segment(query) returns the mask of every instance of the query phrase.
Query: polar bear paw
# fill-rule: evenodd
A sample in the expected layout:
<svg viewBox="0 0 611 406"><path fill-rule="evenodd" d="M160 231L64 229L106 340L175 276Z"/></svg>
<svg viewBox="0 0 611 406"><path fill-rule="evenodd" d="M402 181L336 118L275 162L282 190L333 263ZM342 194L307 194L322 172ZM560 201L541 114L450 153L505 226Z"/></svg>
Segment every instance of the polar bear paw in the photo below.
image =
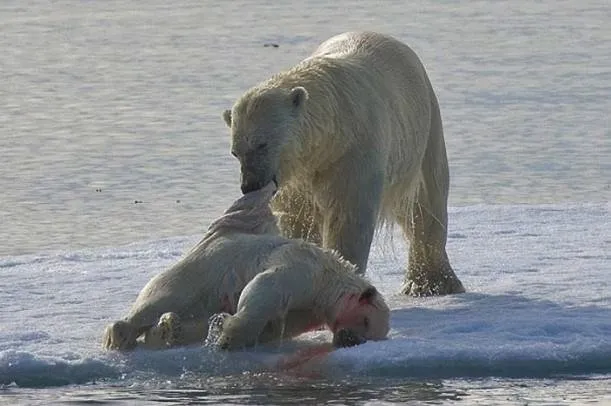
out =
<svg viewBox="0 0 611 406"><path fill-rule="evenodd" d="M176 313L170 312L162 314L157 325L151 328L145 335L145 344L147 347L160 348L166 348L174 346L179 343L182 331L180 319Z"/></svg>
<svg viewBox="0 0 611 406"><path fill-rule="evenodd" d="M218 313L213 315L209 318L208 327L208 333L204 341L204 346L211 347L217 347L219 343L219 340L222 335L223 331L223 327L225 320L231 315L228 313Z"/></svg>
<svg viewBox="0 0 611 406"><path fill-rule="evenodd" d="M417 267L409 269L407 277L401 290L403 294L419 297L426 296L434 296L461 293L465 293L465 289L460 281L452 269L449 264L438 269L429 270L424 267Z"/></svg>

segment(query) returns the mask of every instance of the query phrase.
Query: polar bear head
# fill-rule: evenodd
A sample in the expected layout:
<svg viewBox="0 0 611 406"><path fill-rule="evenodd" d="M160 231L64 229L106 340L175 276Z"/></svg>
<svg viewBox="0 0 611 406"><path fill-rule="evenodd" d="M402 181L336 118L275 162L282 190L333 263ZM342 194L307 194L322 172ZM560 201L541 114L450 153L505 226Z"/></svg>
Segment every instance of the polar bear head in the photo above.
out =
<svg viewBox="0 0 611 406"><path fill-rule="evenodd" d="M346 296L339 302L340 306L336 311L335 321L329 326L333 333L333 344L337 347L347 347L360 344L370 340L376 341L385 339L389 330L390 311L382 296L375 287L369 285L361 294L357 295L352 294Z"/></svg>
<svg viewBox="0 0 611 406"><path fill-rule="evenodd" d="M292 163L282 164L294 154L285 154L287 149L298 148L299 140L299 130L301 113L308 98L308 93L305 88L297 86L289 89L273 86L252 89L243 95L235 104L231 110L226 110L223 114L224 120L231 130L231 153L240 161L241 171L241 189L244 194L262 188L273 180L280 186L287 173L287 169Z"/></svg>

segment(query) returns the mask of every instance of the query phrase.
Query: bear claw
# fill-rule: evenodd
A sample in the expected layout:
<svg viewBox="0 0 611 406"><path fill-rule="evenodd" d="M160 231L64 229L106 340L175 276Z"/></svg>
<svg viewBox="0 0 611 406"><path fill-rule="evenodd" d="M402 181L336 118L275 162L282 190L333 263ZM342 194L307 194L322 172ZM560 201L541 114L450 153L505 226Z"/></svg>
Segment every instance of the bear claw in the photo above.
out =
<svg viewBox="0 0 611 406"><path fill-rule="evenodd" d="M446 273L433 277L420 275L419 277L408 276L401 290L402 293L407 295L419 297L428 296L437 296L450 294L463 293L465 292L465 288L452 270L451 273Z"/></svg>

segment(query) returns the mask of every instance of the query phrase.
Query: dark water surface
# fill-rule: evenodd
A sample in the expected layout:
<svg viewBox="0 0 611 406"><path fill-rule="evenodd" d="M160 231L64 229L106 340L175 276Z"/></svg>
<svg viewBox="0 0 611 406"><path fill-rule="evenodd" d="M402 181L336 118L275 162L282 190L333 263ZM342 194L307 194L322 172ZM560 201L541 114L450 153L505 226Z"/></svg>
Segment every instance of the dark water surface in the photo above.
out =
<svg viewBox="0 0 611 406"><path fill-rule="evenodd" d="M66 0L50 2L6 0L0 6L0 72L0 191L0 255L13 255L59 249L106 246L169 236L199 234L238 194L238 163L229 155L229 137L220 115L245 89L304 58L323 40L342 31L371 29L394 35L412 46L424 62L440 100L452 177L450 205L520 203L609 202L611 171L611 52L611 12L607 0L437 2L433 1L368 3L354 0L262 2L242 1L111 2ZM278 43L278 48L263 46L267 43Z"/></svg>

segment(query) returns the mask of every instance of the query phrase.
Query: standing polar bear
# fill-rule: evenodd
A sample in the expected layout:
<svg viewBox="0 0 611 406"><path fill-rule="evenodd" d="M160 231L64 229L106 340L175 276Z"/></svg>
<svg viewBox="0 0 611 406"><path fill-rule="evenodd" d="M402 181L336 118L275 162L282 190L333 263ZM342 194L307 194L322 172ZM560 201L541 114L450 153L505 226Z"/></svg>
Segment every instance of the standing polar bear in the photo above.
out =
<svg viewBox="0 0 611 406"><path fill-rule="evenodd" d="M326 41L309 57L287 71L280 73L248 90L223 116L232 133L231 153L241 161L241 188L244 193L261 188L274 179L281 187L273 203L282 233L291 237L301 237L338 251L362 272L366 270L370 247L376 227L386 221L400 224L410 245L408 270L402 292L413 295L437 295L464 292L464 288L451 267L446 252L449 173L438 102L424 68L418 57L409 47L393 38L372 32L341 34Z"/></svg>
<svg viewBox="0 0 611 406"><path fill-rule="evenodd" d="M355 273L354 266L334 252L301 240L293 240L280 236L269 203L277 188L274 181L262 188L246 194L236 201L221 218L212 223L203 239L178 263L151 279L142 290L125 318L109 325L104 332L103 344L106 349L132 349L139 344L152 349L199 343L207 336L209 318L218 313L229 313L220 329L221 335L217 344L222 349L234 349L296 336L312 329L327 326L333 333L335 346L348 346L368 340L380 340L386 337L389 329L389 310L383 298L371 284Z"/></svg>

